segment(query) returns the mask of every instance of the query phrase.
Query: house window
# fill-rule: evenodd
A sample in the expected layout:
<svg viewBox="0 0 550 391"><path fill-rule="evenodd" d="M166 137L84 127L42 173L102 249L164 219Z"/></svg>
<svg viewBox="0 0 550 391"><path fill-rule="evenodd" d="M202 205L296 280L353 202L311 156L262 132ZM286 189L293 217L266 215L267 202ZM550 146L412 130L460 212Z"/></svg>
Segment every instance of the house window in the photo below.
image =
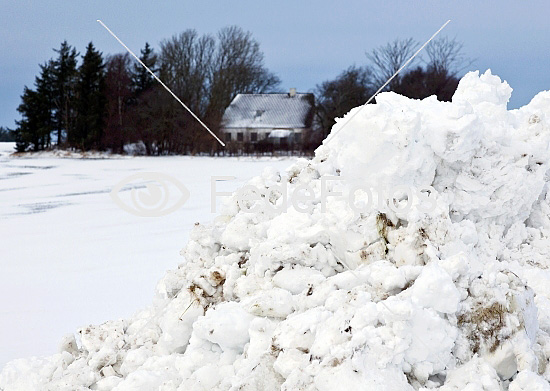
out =
<svg viewBox="0 0 550 391"><path fill-rule="evenodd" d="M225 141L227 142L231 142L232 135L230 135L232 134L228 132L226 133L225 134Z"/></svg>
<svg viewBox="0 0 550 391"><path fill-rule="evenodd" d="M302 134L300 133L294 133L294 142L299 143L302 141Z"/></svg>
<svg viewBox="0 0 550 391"><path fill-rule="evenodd" d="M258 133L256 132L251 132L250 137L251 135L251 142L256 142L258 139Z"/></svg>
<svg viewBox="0 0 550 391"><path fill-rule="evenodd" d="M244 141L244 134L242 132L238 132L237 135L237 141L241 142Z"/></svg>

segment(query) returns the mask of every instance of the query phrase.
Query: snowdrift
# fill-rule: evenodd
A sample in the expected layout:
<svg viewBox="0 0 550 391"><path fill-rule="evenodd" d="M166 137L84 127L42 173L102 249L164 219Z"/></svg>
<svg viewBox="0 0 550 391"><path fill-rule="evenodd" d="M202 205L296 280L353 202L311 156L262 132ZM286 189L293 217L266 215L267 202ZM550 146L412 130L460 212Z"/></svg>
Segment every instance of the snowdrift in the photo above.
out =
<svg viewBox="0 0 550 391"><path fill-rule="evenodd" d="M439 102L433 97L418 101L390 93L379 94L375 105L355 109L339 120L313 160L301 160L283 173L267 170L228 200L222 213L208 226L197 225L182 253L186 261L159 283L153 306L128 319L87 327L63 339L59 353L51 357L12 361L0 374L0 387L4 390L322 390L550 390L550 200L549 191L550 131L550 92L542 92L521 110L506 110L512 89L489 71L484 74L468 73L461 81L452 102Z"/></svg>

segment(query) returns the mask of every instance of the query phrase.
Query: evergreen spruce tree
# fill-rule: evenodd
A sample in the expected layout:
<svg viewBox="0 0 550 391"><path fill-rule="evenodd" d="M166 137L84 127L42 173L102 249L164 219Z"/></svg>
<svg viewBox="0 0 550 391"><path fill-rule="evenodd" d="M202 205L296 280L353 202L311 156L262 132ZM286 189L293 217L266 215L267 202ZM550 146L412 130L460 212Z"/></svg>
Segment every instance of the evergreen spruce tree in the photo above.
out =
<svg viewBox="0 0 550 391"><path fill-rule="evenodd" d="M132 95L129 100L130 110L129 109L132 126L128 128L131 140L139 139L144 143L147 155L153 154L153 144L157 138L157 121L162 120L163 116L161 107L165 104L162 94L158 94L158 86L152 75L139 63L135 62L131 70L132 91ZM152 72L156 73L160 70L157 68L158 58L153 49L147 42L141 52L140 59Z"/></svg>
<svg viewBox="0 0 550 391"><path fill-rule="evenodd" d="M54 128L54 110L52 98L53 90L53 65L51 61L41 66L41 73L35 80L36 91L26 87L22 96L22 101L17 110L22 114L22 119L17 122L18 127L15 131L16 143L16 150L21 152L30 149L38 151L50 146L50 137L51 133Z"/></svg>
<svg viewBox="0 0 550 391"><path fill-rule="evenodd" d="M55 105L54 101L55 93L55 82L54 65L51 60L42 66L40 76L36 78L35 84L36 88L38 104L39 125L38 130L42 144L41 150L45 147L48 148L51 146L51 135L55 128Z"/></svg>
<svg viewBox="0 0 550 391"><path fill-rule="evenodd" d="M144 92L148 90L154 85L155 81L151 74L140 64L136 62L133 67L132 74L132 83L134 88L134 92L137 97ZM153 48L146 42L144 49L141 50L141 54L140 59L152 72L157 72L156 66L158 57L154 52Z"/></svg>
<svg viewBox="0 0 550 391"><path fill-rule="evenodd" d="M90 42L87 47L86 53L83 57L83 61L79 69L79 77L76 91L77 93L76 102L77 116L74 134L70 139L71 144L87 150L92 148L99 149L103 148L101 143L103 131L106 105L104 64L102 54L96 50L92 42Z"/></svg>
<svg viewBox="0 0 550 391"><path fill-rule="evenodd" d="M57 130L57 145L63 144L64 139L69 137L75 126L75 108L73 107L75 96L76 85L78 80L77 59L78 54L75 48L71 47L65 40L59 50L55 50L58 54L57 58L53 61L53 76L54 82L53 101L55 105L55 126Z"/></svg>
<svg viewBox="0 0 550 391"><path fill-rule="evenodd" d="M24 152L33 147L33 141L36 141L37 137L36 124L36 118L35 111L33 110L36 92L26 86L25 86L23 94L21 97L22 103L18 106L17 111L21 114L22 118L20 121L16 121L18 127L15 129L16 145L16 152Z"/></svg>

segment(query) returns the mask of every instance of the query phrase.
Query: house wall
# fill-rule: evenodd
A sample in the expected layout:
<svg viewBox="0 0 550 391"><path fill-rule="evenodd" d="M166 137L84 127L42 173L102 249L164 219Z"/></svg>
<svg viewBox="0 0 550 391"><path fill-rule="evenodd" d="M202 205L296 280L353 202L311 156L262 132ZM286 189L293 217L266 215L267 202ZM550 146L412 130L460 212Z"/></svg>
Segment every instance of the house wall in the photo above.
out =
<svg viewBox="0 0 550 391"><path fill-rule="evenodd" d="M267 138L270 133L274 130L282 128L222 128L222 140L225 142L229 140L226 137L226 133L231 134L231 142L238 142L238 134L241 133L243 134L243 142L253 142L251 139L251 133L257 133L257 141L263 140ZM302 134L307 130L304 128L284 128L286 130L290 130L296 133ZM303 140L303 134L302 137Z"/></svg>

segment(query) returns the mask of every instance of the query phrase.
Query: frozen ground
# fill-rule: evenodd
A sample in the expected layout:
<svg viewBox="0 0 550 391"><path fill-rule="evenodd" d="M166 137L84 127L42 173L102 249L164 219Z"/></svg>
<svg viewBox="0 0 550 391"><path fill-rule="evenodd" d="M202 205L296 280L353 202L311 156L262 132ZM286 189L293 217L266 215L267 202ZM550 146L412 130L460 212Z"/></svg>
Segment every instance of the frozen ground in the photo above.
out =
<svg viewBox="0 0 550 391"><path fill-rule="evenodd" d="M0 368L8 361L15 358L55 354L61 337L82 326L130 316L138 309L150 305L156 283L168 269L176 268L183 258L178 254L187 241L189 232L194 223L211 220L210 205L210 176L215 175L237 176L237 180L227 183L225 190L235 189L244 181L260 173L266 165L283 168L291 164L292 159L261 159L167 157L149 158L145 157L105 159L68 159L45 155L35 158L8 158L13 149L13 143L0 143L0 326ZM118 208L109 195L112 188L125 177L144 171L165 173L182 182L191 193L188 201L174 213L161 217L152 218L134 216ZM177 202L178 192L171 192L171 202Z"/></svg>

